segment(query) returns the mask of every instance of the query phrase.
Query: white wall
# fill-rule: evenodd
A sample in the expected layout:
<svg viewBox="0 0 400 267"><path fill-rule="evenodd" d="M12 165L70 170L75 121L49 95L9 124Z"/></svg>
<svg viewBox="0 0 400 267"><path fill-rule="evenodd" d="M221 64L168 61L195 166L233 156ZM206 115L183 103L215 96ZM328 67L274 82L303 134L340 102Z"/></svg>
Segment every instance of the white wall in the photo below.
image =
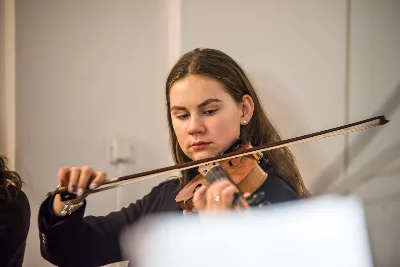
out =
<svg viewBox="0 0 400 267"><path fill-rule="evenodd" d="M6 126L5 119L6 121L5 108L5 86L4 82L5 72L5 19L5 0L0 0L0 153L5 153L5 147L6 141L5 130Z"/></svg>
<svg viewBox="0 0 400 267"><path fill-rule="evenodd" d="M366 201L366 213L369 224L374 253L379 266L398 266L400 262L400 256L398 252L400 247L400 226L398 222L400 218L400 96L400 1L389 0L383 1L363 0L352 1L351 8L352 12L351 25L352 32L351 39L350 111L349 118L353 120L361 116L386 115L391 122L384 127L376 131L356 133L350 136L349 142L350 160L346 188L352 193L359 195Z"/></svg>
<svg viewBox="0 0 400 267"><path fill-rule="evenodd" d="M14 169L15 163L15 17L14 0L0 0L0 154L7 157L9 167Z"/></svg>
<svg viewBox="0 0 400 267"><path fill-rule="evenodd" d="M106 144L108 137L127 136L135 140L137 163L124 169L124 174L148 170L172 164L169 152L167 127L165 122L164 81L173 63L181 53L200 46L222 49L239 61L245 68L253 80L269 115L285 139L371 117L377 113L385 114L393 121L384 128L373 129L369 133L353 134L350 139L343 136L313 142L292 147L307 185L313 193L338 192L352 192L366 199L367 215L377 266L390 266L399 261L395 248L399 246L399 238L392 233L400 216L395 208L399 200L375 202L375 198L382 198L389 194L399 195L399 176L398 147L398 130L399 78L399 1L343 1L314 0L300 1L256 0L245 2L236 0L214 1L207 0L109 1L104 0L72 1L20 0L16 2L17 108L17 167L27 182L26 189L31 202L33 214L25 266L49 266L40 257L36 219L38 206L44 198L44 194L56 186L57 168L66 165L89 165L108 172L110 176L121 175L116 167L107 163ZM135 184L118 191L105 192L90 197L87 214L105 214L137 199L165 177L161 177L156 181ZM359 187L359 179L382 177ZM360 149L368 142L366 149Z"/></svg>
<svg viewBox="0 0 400 267"><path fill-rule="evenodd" d="M167 25L168 21L168 7L166 1L100 1L96 0L82 1L38 1L22 0L17 2L17 103L17 166L27 183L26 187L32 206L32 223L25 266L46 266L39 253L37 225L37 210L47 191L53 190L57 184L57 168L68 165L89 166L107 171L111 177L119 175L116 168L107 163L106 150L107 139L113 137L131 137L136 143L136 165L128 166L124 174L133 173L171 165L164 107L164 81L170 66ZM117 208L116 189L89 197L88 214L105 214ZM147 193L151 186L166 177L162 177L155 181L141 183L124 188L118 203L124 205Z"/></svg>
<svg viewBox="0 0 400 267"><path fill-rule="evenodd" d="M344 75L345 69L345 1L302 1L301 5L297 0L281 1L276 0L248 1L244 6L243 1L233 0L217 1L208 0L204 1L183 1L182 10L182 46L183 52L198 46L215 47L225 51L241 63L253 80L265 106L266 111L285 139L344 124L345 114L344 104L345 100ZM311 143L293 146L292 151L296 154L298 163L308 187L314 192L320 181L316 180L318 173L344 150L344 136ZM336 170L343 171L343 162L338 162Z"/></svg>

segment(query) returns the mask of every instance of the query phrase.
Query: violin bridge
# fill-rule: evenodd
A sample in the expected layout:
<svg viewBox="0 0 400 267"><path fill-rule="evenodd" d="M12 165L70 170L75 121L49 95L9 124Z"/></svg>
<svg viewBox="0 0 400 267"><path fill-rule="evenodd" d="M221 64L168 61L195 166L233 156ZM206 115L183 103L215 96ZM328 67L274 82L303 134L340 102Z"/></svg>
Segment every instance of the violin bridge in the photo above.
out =
<svg viewBox="0 0 400 267"><path fill-rule="evenodd" d="M254 153L243 157L254 157L259 164L260 160L263 156L262 152L256 152L258 153Z"/></svg>
<svg viewBox="0 0 400 267"><path fill-rule="evenodd" d="M259 153L252 154L252 155L257 161L258 163L260 160L263 156L262 152L257 152Z"/></svg>

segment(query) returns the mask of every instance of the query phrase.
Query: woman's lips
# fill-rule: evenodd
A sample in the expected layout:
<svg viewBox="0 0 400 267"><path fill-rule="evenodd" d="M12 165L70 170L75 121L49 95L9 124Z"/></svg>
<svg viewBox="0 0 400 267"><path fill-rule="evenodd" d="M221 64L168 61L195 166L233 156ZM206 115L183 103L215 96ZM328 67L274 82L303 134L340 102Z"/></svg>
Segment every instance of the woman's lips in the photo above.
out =
<svg viewBox="0 0 400 267"><path fill-rule="evenodd" d="M207 148L211 142L196 142L192 143L192 146L191 146L193 150L197 151L199 150L203 150Z"/></svg>

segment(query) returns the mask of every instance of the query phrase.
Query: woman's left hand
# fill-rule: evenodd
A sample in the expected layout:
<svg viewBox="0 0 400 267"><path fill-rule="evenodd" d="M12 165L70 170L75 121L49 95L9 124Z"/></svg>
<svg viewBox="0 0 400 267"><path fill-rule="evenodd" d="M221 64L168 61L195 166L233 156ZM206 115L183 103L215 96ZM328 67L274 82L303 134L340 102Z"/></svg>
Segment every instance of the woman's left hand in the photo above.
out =
<svg viewBox="0 0 400 267"><path fill-rule="evenodd" d="M215 212L234 209L233 208L234 195L240 191L236 188L233 184L227 180L221 180L213 183L209 186L203 186L198 189L194 194L193 199L193 203L195 211L200 213L209 212Z"/></svg>

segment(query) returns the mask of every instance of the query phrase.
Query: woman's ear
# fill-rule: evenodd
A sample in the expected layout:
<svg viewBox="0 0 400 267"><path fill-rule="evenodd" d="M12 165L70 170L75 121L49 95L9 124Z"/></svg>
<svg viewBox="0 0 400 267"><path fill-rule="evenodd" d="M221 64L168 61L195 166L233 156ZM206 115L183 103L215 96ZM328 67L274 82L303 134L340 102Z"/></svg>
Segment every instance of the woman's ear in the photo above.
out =
<svg viewBox="0 0 400 267"><path fill-rule="evenodd" d="M254 102L250 95L245 94L242 98L241 110L242 114L240 122L241 122L241 125L247 125L251 119L253 115L254 109Z"/></svg>

